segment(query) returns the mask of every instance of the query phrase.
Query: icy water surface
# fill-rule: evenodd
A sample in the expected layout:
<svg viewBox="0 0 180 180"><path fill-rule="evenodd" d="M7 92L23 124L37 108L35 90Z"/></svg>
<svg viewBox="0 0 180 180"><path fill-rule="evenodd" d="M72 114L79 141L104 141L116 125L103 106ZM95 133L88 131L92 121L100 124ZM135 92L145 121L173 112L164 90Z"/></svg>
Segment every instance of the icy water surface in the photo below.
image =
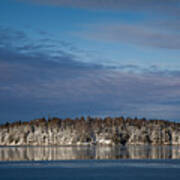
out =
<svg viewBox="0 0 180 180"><path fill-rule="evenodd" d="M180 146L134 146L124 147L120 146L112 147L97 147L93 146L91 147L0 147L0 180L34 180L36 179L51 180L55 179L60 180L67 179L72 180L76 179L89 180L104 180L108 179L111 180L115 179L130 180L160 180L164 179L169 180L180 180Z"/></svg>

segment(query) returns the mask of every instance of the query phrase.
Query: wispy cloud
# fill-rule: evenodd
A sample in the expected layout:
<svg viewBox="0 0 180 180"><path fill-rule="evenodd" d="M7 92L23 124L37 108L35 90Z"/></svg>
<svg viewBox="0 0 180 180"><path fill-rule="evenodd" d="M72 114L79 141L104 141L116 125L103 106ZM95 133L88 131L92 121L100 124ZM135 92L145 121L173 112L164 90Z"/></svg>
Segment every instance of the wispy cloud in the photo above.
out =
<svg viewBox="0 0 180 180"><path fill-rule="evenodd" d="M180 34L179 32L175 32L169 31L165 29L160 29L161 25L157 26L156 27L142 24L136 24L132 25L130 24L108 23L104 23L106 24L88 25L87 24L86 30L82 31L81 33L77 33L79 36L93 40L116 42L129 44L133 44L141 46L148 46L156 48L161 48L175 50L179 50L180 48Z"/></svg>
<svg viewBox="0 0 180 180"><path fill-rule="evenodd" d="M143 0L125 0L127 1L121 0L75 0L77 1L71 0L28 0L28 2L32 2L36 3L62 6L76 7L80 8L99 9L119 10L125 11L126 10L140 11L147 12L147 11L152 13L156 12L157 13L162 13L166 14L175 15L179 16L180 14L179 10L180 6L180 4L178 0L165 0L167 1L161 0L147 0L149 1ZM24 0L20 0L18 1L22 1L26 2Z"/></svg>
<svg viewBox="0 0 180 180"><path fill-rule="evenodd" d="M99 26L94 28L94 33L86 32L89 36L97 40L97 39L127 43L158 48L172 49L179 50L180 46L180 35L178 32L180 25L179 26L180 8L180 4L179 0L75 0L77 1L71 0L30 0L26 1L22 0L18 0L22 2L27 2L36 3L44 5L53 5L63 7L70 7L90 9L97 10L107 10L121 12L129 12L138 14L140 11L144 14L151 14L151 16L146 16L140 20L141 25L133 23L134 24L119 24L119 22L113 24L109 24L105 25L103 23L100 29Z"/></svg>
<svg viewBox="0 0 180 180"><path fill-rule="evenodd" d="M171 49L179 50L180 46L180 36L179 31L180 27L179 23L180 11L180 4L179 0L125 0L127 1L121 0L66 0L29 0L27 1L21 0L18 1L24 2L28 2L49 5L53 5L63 7L72 7L99 10L103 9L108 10L120 12L126 12L135 13L135 17L139 12L143 13L137 23L129 24L121 24L119 21L112 23L107 24L103 22L97 22L97 24L101 24L103 25L94 26L93 32L87 29L84 33L86 37L90 37L96 40L114 41L119 42L128 43L143 46L148 46L158 48ZM150 12L151 16L145 16L143 15ZM81 34L84 32L80 32ZM115 15L118 16L118 14Z"/></svg>

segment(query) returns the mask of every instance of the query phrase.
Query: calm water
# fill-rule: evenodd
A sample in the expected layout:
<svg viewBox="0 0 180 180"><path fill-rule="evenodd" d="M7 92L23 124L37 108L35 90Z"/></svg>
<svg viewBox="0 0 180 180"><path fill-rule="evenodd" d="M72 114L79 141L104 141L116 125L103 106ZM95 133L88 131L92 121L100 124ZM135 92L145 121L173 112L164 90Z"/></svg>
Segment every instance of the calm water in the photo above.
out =
<svg viewBox="0 0 180 180"><path fill-rule="evenodd" d="M114 147L106 146L86 146L76 147L68 146L70 147L64 146L65 147L60 146L36 147L0 147L0 161L40 161L45 160L49 161L66 160L77 160L100 159L136 159L180 159L180 146L140 146L142 145L136 146L131 146L133 145L125 147L126 146L112 146Z"/></svg>
<svg viewBox="0 0 180 180"><path fill-rule="evenodd" d="M5 180L9 179L22 180L27 179L31 180L40 179L46 180L55 179L61 180L62 179L68 179L72 180L77 179L87 180L92 179L92 180L107 179L137 180L146 179L165 179L169 180L176 179L176 180L180 179L180 146L139 146L119 147L121 146L113 147L98 147L92 146L94 147L0 147L0 179Z"/></svg>

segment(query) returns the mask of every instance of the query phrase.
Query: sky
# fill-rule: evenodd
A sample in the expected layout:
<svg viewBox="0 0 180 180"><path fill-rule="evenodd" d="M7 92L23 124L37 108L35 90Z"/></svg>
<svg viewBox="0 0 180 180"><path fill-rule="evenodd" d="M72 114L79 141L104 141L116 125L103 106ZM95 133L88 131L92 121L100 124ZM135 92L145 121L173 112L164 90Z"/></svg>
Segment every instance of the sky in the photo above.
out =
<svg viewBox="0 0 180 180"><path fill-rule="evenodd" d="M103 117L108 116L143 117L150 119L163 119L173 121L180 121L180 8L180 0L75 0L0 0L0 123L11 122L19 120L26 121L42 117L50 117L57 116L62 118L71 117L90 116Z"/></svg>

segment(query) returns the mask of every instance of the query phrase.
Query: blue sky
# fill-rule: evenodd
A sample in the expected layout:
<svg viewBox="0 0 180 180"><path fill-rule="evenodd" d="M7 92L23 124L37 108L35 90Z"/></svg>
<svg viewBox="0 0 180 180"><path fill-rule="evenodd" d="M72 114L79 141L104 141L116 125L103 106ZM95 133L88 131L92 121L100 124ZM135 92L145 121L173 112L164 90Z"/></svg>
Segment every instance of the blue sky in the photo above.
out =
<svg viewBox="0 0 180 180"><path fill-rule="evenodd" d="M1 0L0 5L0 122L20 120L29 120L44 116L74 117L83 115L100 116L126 116L165 119L176 121L180 121L180 21L180 2L177 0L125 0L35 0Z"/></svg>

